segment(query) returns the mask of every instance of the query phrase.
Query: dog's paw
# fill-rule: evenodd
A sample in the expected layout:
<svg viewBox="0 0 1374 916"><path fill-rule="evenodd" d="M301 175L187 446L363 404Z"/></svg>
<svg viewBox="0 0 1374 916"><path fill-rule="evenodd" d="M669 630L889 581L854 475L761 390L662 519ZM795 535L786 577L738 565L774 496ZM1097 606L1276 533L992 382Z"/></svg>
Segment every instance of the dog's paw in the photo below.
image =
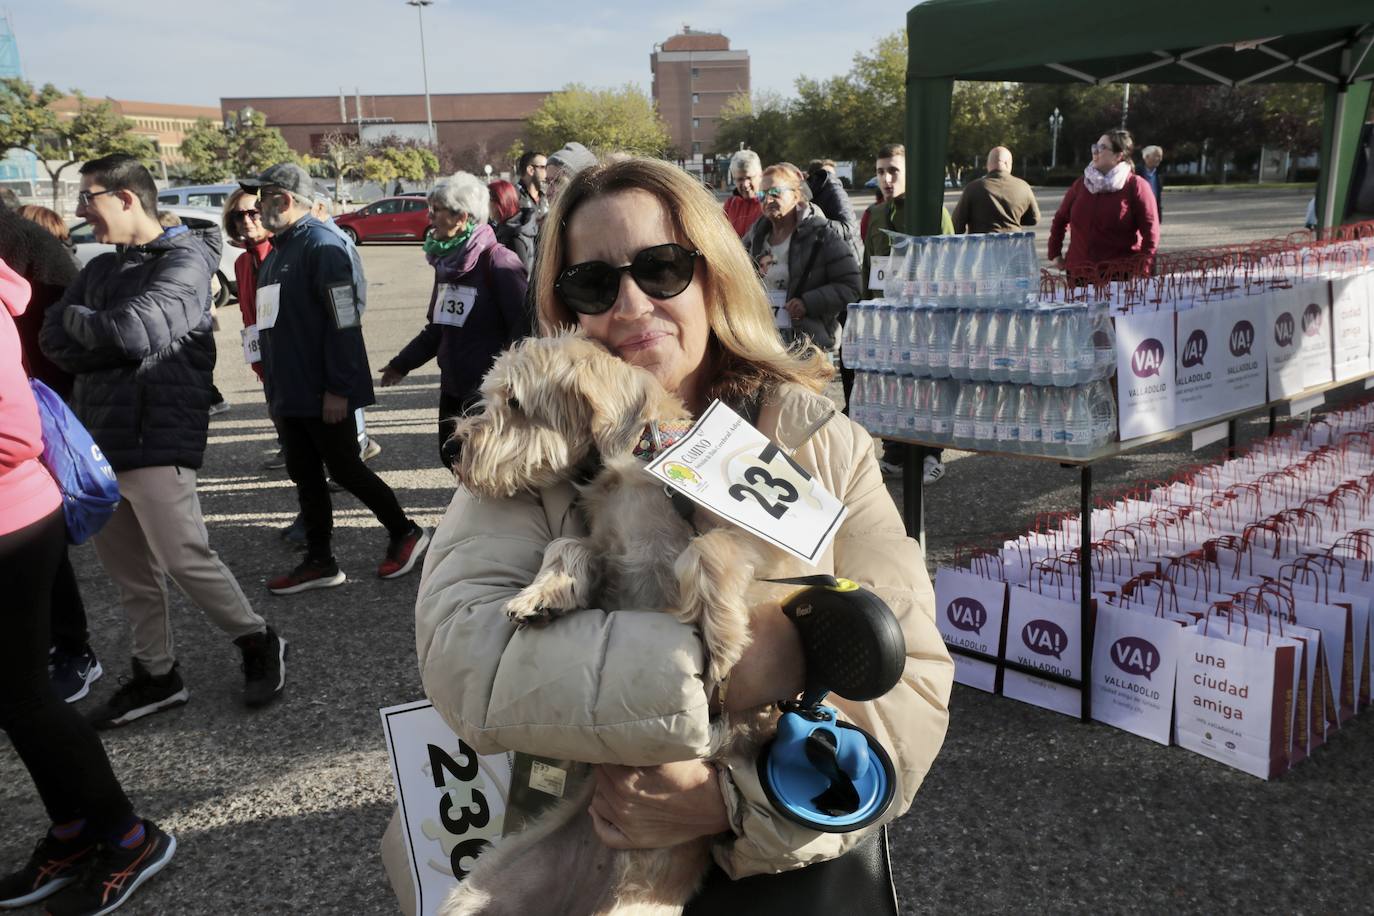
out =
<svg viewBox="0 0 1374 916"><path fill-rule="evenodd" d="M545 596L539 591L532 588L527 588L508 602L505 608L505 615L518 627L543 625L567 613L568 609L555 607L545 603Z"/></svg>

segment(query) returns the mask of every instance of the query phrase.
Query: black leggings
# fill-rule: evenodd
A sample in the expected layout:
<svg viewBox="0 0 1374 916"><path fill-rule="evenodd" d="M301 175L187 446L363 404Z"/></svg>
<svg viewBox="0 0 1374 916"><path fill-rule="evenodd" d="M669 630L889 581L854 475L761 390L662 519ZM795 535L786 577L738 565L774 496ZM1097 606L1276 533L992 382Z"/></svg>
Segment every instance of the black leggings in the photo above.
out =
<svg viewBox="0 0 1374 916"><path fill-rule="evenodd" d="M284 446L288 476L296 484L307 536L307 554L313 560L325 560L331 557L332 523L332 506L325 474L326 467L334 480L366 505L394 540L410 531L411 522L401 508L393 491L362 460L358 444L354 413L350 411L340 423L329 424L318 418L282 417L276 420L280 438Z"/></svg>
<svg viewBox="0 0 1374 916"><path fill-rule="evenodd" d="M53 823L64 823L84 817L97 835L108 834L128 822L133 810L114 774L98 735L76 709L63 701L52 688L47 667L50 636L49 618L54 579L67 546L65 520L59 508L43 519L0 538L0 634L0 723L26 766Z"/></svg>
<svg viewBox="0 0 1374 916"><path fill-rule="evenodd" d="M87 649L89 641L88 624L84 606L70 558L70 548L64 548L52 589L51 622L52 643L54 647L73 655L79 654Z"/></svg>
<svg viewBox="0 0 1374 916"><path fill-rule="evenodd" d="M443 467L450 468L457 459L461 451L459 442L449 442L457 426L457 418L466 414L479 399L480 395L475 392L465 396L452 395L441 391L438 412L438 441L440 453L440 462Z"/></svg>

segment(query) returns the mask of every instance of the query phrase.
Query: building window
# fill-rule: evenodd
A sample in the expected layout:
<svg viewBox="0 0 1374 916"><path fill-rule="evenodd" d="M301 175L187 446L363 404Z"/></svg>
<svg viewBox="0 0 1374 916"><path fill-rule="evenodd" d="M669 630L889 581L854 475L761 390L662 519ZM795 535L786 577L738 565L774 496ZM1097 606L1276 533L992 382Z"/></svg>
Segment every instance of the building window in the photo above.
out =
<svg viewBox="0 0 1374 916"><path fill-rule="evenodd" d="M700 95L697 93L692 93L692 103L696 104L700 103Z"/></svg>
<svg viewBox="0 0 1374 916"><path fill-rule="evenodd" d="M701 142L692 142L692 154L696 156L701 154Z"/></svg>
<svg viewBox="0 0 1374 916"><path fill-rule="evenodd" d="M691 78L697 78L700 74L699 68L695 67L691 68Z"/></svg>
<svg viewBox="0 0 1374 916"><path fill-rule="evenodd" d="M700 118L692 118L692 128L700 128Z"/></svg>

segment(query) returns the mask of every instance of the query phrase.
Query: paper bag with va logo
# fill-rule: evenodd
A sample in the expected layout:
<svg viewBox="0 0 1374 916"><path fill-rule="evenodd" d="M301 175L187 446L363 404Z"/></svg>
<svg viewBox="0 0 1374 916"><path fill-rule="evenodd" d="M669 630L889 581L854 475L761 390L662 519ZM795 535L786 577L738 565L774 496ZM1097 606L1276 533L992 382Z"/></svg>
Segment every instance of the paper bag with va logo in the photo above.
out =
<svg viewBox="0 0 1374 916"><path fill-rule="evenodd" d="M1122 608L1098 605L1095 624L1091 715L1093 719L1168 746L1170 739L1179 643L1184 629L1178 621Z"/></svg>
<svg viewBox="0 0 1374 916"><path fill-rule="evenodd" d="M1082 614L1077 595L1067 586L1060 592L1053 586L1045 586L1044 595L1024 586L1013 586L1009 591L1005 660L1074 679L1081 679ZM1024 673L1008 670L1003 675L1003 696L1072 716L1081 716L1082 695L1079 689Z"/></svg>
<svg viewBox="0 0 1374 916"><path fill-rule="evenodd" d="M998 656L1005 617L1006 583L981 577L969 571L948 567L938 569L935 585L937 624L947 646L974 651L994 660ZM955 681L990 693L995 691L997 667L995 661L981 660L954 652Z"/></svg>

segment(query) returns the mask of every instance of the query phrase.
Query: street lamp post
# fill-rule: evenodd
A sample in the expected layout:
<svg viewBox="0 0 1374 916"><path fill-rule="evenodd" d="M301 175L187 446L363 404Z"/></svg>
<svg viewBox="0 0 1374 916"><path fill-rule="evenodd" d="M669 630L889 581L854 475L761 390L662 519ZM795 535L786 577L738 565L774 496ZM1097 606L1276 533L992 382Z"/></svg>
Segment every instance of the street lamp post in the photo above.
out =
<svg viewBox="0 0 1374 916"><path fill-rule="evenodd" d="M1052 135L1052 153L1051 170L1057 166L1057 144L1060 130L1063 122L1063 118L1057 106L1053 113L1049 118L1049 125Z"/></svg>
<svg viewBox="0 0 1374 916"><path fill-rule="evenodd" d="M423 7L433 4L434 0L406 0L407 5L416 6L420 30L420 42L422 58L422 70L424 86L426 114L429 141L433 145L437 145L432 114L430 95L428 83L423 21Z"/></svg>

